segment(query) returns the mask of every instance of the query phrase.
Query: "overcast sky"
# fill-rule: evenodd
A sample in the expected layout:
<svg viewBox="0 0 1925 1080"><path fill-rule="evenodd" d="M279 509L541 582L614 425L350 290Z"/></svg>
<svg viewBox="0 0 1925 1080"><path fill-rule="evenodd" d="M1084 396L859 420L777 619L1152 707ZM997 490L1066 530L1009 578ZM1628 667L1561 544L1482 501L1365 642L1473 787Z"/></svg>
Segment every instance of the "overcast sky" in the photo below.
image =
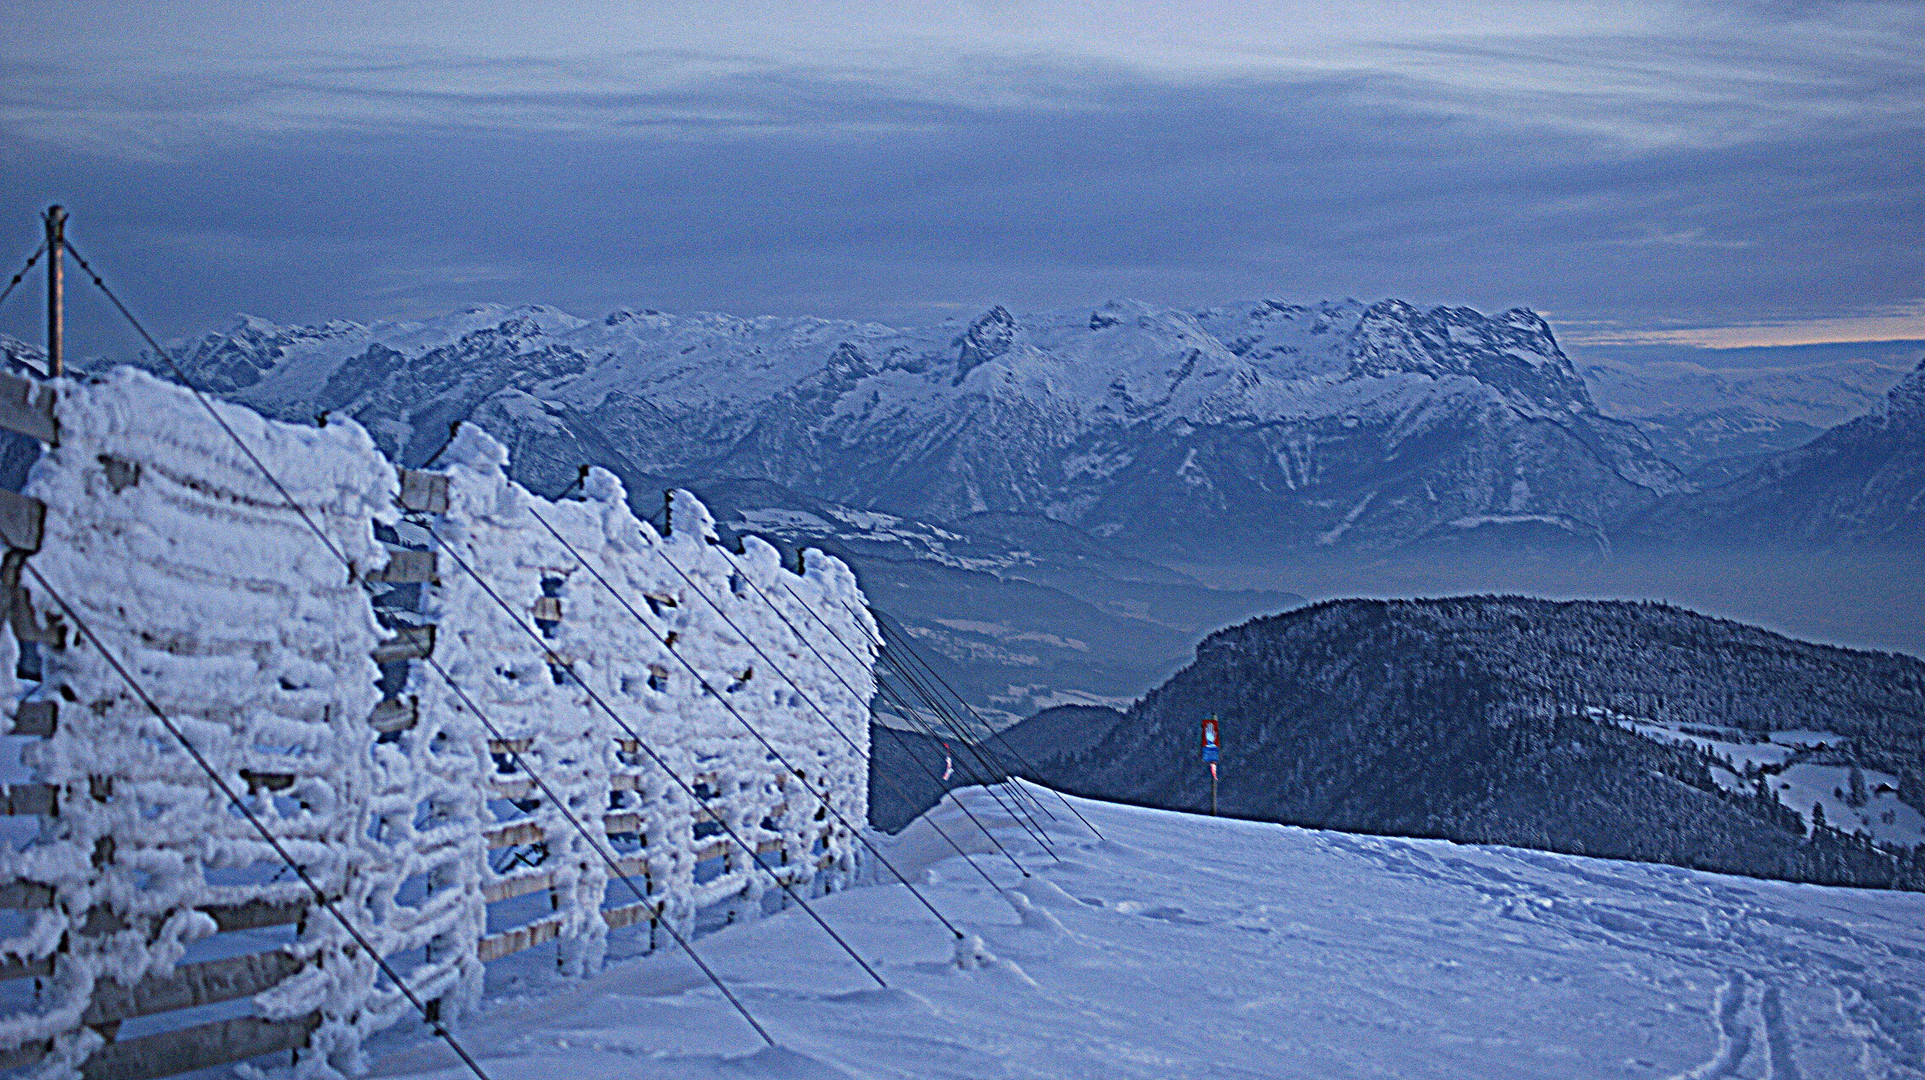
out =
<svg viewBox="0 0 1925 1080"><path fill-rule="evenodd" d="M622 306L928 320L987 307L1075 307L1122 295L1170 305L1353 296L1545 311L1568 340L1748 343L1925 337L1925 5L1917 3L1216 3L761 3L43 2L25 0L0 38L0 255L7 277L37 244L37 211L56 200L74 210L73 237L164 336L202 332L243 311L286 322L435 313L477 300L548 303L585 316ZM24 287L0 311L0 328L37 341L38 288Z"/></svg>

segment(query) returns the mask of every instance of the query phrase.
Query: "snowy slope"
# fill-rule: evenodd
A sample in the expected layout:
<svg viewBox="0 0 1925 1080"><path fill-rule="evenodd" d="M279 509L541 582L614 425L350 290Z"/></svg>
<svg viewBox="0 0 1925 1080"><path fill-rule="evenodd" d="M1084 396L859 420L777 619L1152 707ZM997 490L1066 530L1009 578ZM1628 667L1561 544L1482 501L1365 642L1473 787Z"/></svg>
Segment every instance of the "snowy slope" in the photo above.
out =
<svg viewBox="0 0 1925 1080"><path fill-rule="evenodd" d="M1694 470L1716 459L1741 459L1788 450L1884 404L1885 393L1905 375L1911 364L1881 359L1829 360L1805 365L1721 369L1694 362L1666 361L1640 363L1606 358L1584 365L1581 372L1599 406L1612 415L1632 421L1649 436L1658 452L1685 470Z"/></svg>
<svg viewBox="0 0 1925 1080"><path fill-rule="evenodd" d="M1042 852L976 788L959 794L1035 875L1001 898L957 858L942 859L924 822L897 840L894 855L928 881L927 896L981 941L993 960L959 971L949 937L898 886L861 888L823 899L819 911L879 966L890 988L869 984L798 911L705 937L699 947L784 1046L765 1049L684 958L666 953L617 962L587 985L558 983L539 949L517 970L492 971L493 1005L462 1034L494 1075L524 1078L981 1078L1390 1077L1409 1078L1900 1078L1925 1076L1918 1003L1925 997L1925 896L1788 884L1510 849L1354 836L1077 801L1106 841L1044 818L1058 860ZM459 1076L446 1051L417 1032L376 1045L374 1076ZM952 801L931 815L958 836L970 829ZM1008 863L983 863L1003 883L1016 879ZM635 946L617 934L612 953Z"/></svg>
<svg viewBox="0 0 1925 1080"><path fill-rule="evenodd" d="M1680 488L1680 476L1630 424L1603 416L1542 318L1521 308L1497 315L1389 301L1298 306L1267 302L1190 313L1119 300L1086 310L1017 315L997 306L973 320L904 328L846 321L620 310L590 322L547 308L474 308L429 322L281 328L249 318L179 349L191 377L277 416L304 420L320 409L352 414L401 460L423 461L445 441L448 421L472 416L513 448L522 478L539 490L564 486L582 461L601 463L629 480L746 477L770 480L814 497L941 522L984 511L1042 514L1152 550L1203 546L1383 550L1429 535L1520 525L1596 543L1602 523Z"/></svg>

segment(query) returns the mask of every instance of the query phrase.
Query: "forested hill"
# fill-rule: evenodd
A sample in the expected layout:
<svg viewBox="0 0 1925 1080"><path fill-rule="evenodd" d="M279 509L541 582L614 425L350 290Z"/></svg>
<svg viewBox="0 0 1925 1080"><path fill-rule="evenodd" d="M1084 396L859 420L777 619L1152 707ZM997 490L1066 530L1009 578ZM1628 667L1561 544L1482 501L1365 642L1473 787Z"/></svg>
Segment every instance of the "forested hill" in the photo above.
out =
<svg viewBox="0 0 1925 1080"><path fill-rule="evenodd" d="M1518 845L1804 880L1925 887L1921 778L1925 773L1925 664L1911 658L1812 645L1751 627L1658 604L1472 597L1435 600L1327 602L1220 631L1199 645L1195 662L1139 702L1097 746L1050 763L1042 778L1078 793L1168 808L1207 808L1210 782L1198 750L1200 717L1220 716L1223 742L1220 802L1224 814L1312 826Z"/></svg>

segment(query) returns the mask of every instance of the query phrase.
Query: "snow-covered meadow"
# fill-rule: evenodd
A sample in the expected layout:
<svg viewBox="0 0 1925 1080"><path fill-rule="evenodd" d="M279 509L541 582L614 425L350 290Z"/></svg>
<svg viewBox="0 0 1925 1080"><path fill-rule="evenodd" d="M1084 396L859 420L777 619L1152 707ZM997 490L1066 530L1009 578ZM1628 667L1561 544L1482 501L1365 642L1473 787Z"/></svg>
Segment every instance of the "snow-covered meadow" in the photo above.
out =
<svg viewBox="0 0 1925 1080"><path fill-rule="evenodd" d="M880 968L889 988L870 983L798 910L705 935L697 946L783 1046L766 1049L681 954L642 955L633 936L611 935L609 968L586 983L559 979L543 949L490 967L488 1005L461 1033L493 1075L533 1080L617 1077L1232 1077L1883 1078L1925 1077L1925 895L1811 886L1520 850L1321 832L1077 800L1104 839L1095 839L1039 788L1052 857L978 789L965 789L893 840L888 853L944 912L981 941L981 954L960 949L899 885L858 888L817 900L818 910ZM377 1076L460 1076L446 1050L417 1031L395 1029L370 1045ZM980 862L1008 890L1000 895L933 835L930 819L960 839L972 835L957 796L1019 856L1029 879L994 855Z"/></svg>

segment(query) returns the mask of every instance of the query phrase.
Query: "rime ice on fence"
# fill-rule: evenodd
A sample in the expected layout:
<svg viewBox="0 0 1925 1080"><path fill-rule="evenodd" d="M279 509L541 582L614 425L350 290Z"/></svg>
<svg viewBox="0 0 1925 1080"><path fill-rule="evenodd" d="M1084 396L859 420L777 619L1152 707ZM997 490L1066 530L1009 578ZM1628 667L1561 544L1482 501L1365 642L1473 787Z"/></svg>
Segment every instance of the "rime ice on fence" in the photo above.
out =
<svg viewBox="0 0 1925 1080"><path fill-rule="evenodd" d="M351 576L189 394L123 368L99 384L62 383L58 412L62 440L35 464L25 492L47 505L43 543L31 563L76 610L325 889L353 910L377 855L364 842L370 712L378 696L370 652L383 633ZM43 693L58 700L58 725L26 758L58 802L39 843L12 857L9 877L53 886L53 909L33 913L65 933L41 1015L10 1020L8 1043L54 1040L47 1065L77 1063L100 1041L101 1003L104 979L128 988L173 969L190 941L216 932L222 912L304 905L309 895L273 854L93 648L82 643L50 599L34 595L34 607L66 645L42 644ZM242 408L218 405L224 417L347 558L363 568L386 561L370 521L393 516L394 473L359 427L304 428L269 422ZM260 1005L266 1019L320 1024L311 1044L324 1051L353 1045L349 1016L369 980L366 958L349 959L339 925L315 917L274 965L301 971ZM23 950L34 955L61 946L59 934L45 933Z"/></svg>
<svg viewBox="0 0 1925 1080"><path fill-rule="evenodd" d="M606 866L556 808L543 801L524 811L535 785L498 746L491 759L488 833L499 854L483 873L483 890L493 897L550 889L557 912L538 923L484 937L477 946L485 959L531 940L561 939L563 966L576 971L598 964L607 928L666 917L689 930L698 911L726 902L730 919L756 910L775 873L796 885L831 887L854 869L854 840L821 805L825 797L845 820L858 820L866 804L866 761L716 615L711 600L760 645L857 746L866 747L869 670L842 674L863 696L852 695L771 610L771 601L797 626L810 621L800 606L809 603L845 637L866 641L853 619L868 619L849 570L836 560L812 555L802 575L784 569L774 548L751 538L736 570L711 544L714 523L693 496L678 492L674 525L666 539L632 514L617 478L597 469L586 478L583 499L548 502L505 477L506 451L478 429L466 425L444 454L450 479L448 512L425 521L515 613L511 615L467 572L444 560L424 608L437 627L435 658L599 842L607 844L628 880L609 881ZM432 672L416 671L422 724L478 746L482 736L459 697ZM588 687L696 793L696 806L593 701L576 680ZM722 703L723 698L798 770L791 775ZM755 850L738 851L718 821ZM539 844L540 861L531 866L523 851Z"/></svg>
<svg viewBox="0 0 1925 1080"><path fill-rule="evenodd" d="M821 804L854 821L867 803L865 762L677 575L670 558L866 752L868 664L831 673L817 656L842 658L825 630L812 651L795 636L818 627L806 604L849 642L872 639L861 597L845 565L812 552L799 575L756 539L734 561L712 548L713 523L693 497L678 492L670 537L635 519L611 474L591 473L582 500L543 501L505 478L502 447L471 427L447 451L448 504L401 518L395 473L357 425L281 425L234 406L215 406L355 569L377 585L378 605L187 392L126 369L97 384L59 382L60 443L35 466L27 492L47 505L43 544L32 561L420 996L448 1016L474 1007L485 961L551 940L566 971L595 969L610 929L667 918L680 927L757 912L775 874L821 891L854 871L853 841ZM0 1019L0 1066L40 1061L41 1074L158 1075L276 1048L298 1048L299 1073L353 1069L362 1039L401 1018L407 1005L268 849L46 596L10 624L39 643L43 680L28 700L52 702L58 723L26 756L43 787L8 793L15 813L50 810L37 841L0 857L0 905L18 909L0 946L0 978L43 978L31 1003ZM230 1000L228 1019L113 1042L122 1019ZM432 655L507 740L497 744L440 676L401 649L413 624L436 624ZM512 759L512 748L615 856L641 896L617 879ZM693 805L574 680L585 682L696 791ZM220 932L286 925L278 940L210 951L195 940ZM516 610L513 620L445 554L434 569L430 528ZM533 518L531 506L669 643L667 647ZM796 767L784 769L722 704L724 698ZM562 660L557 667L516 620L526 620ZM754 850L728 844L721 820Z"/></svg>

